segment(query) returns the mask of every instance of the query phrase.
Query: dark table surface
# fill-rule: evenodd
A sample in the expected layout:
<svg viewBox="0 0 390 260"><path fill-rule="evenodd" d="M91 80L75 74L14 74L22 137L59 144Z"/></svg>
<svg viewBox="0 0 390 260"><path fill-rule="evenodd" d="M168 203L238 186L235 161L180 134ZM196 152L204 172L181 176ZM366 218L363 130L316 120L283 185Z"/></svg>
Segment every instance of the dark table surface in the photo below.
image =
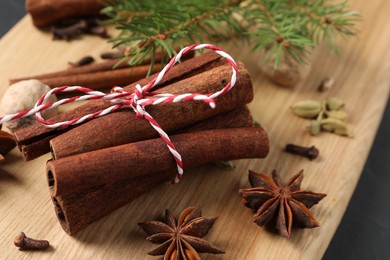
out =
<svg viewBox="0 0 390 260"><path fill-rule="evenodd" d="M390 102L388 102L383 118L372 148L358 184L344 216L340 225L323 258L326 259L390 259L390 153ZM0 17L0 37L2 36L25 15L24 4L24 0L1 0Z"/></svg>

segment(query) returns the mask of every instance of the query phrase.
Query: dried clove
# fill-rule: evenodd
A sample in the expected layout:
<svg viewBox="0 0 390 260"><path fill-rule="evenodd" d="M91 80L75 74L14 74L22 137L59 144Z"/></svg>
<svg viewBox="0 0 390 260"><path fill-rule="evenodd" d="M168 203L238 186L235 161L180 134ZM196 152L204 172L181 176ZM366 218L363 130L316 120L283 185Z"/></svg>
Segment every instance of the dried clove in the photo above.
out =
<svg viewBox="0 0 390 260"><path fill-rule="evenodd" d="M14 240L14 245L18 247L19 247L20 250L45 250L49 248L50 246L49 242L46 240L38 240L27 237L24 232L20 232L16 237Z"/></svg>
<svg viewBox="0 0 390 260"><path fill-rule="evenodd" d="M83 34L88 34L97 35L103 38L109 38L105 27L101 25L99 19L95 17L91 17L89 18L68 19L58 23L52 27L53 39L61 39L70 40L78 37Z"/></svg>
<svg viewBox="0 0 390 260"><path fill-rule="evenodd" d="M285 148L285 150L286 152L294 154L303 156L311 160L312 160L316 159L319 155L319 150L314 146L308 147L304 147L293 144L287 144Z"/></svg>
<svg viewBox="0 0 390 260"><path fill-rule="evenodd" d="M105 52L100 54L100 57L103 59L116 59L121 58L123 57L123 53L118 51L115 51L111 52Z"/></svg>
<svg viewBox="0 0 390 260"><path fill-rule="evenodd" d="M53 36L53 39L60 39L71 40L71 39L79 37L81 34L87 30L88 26L87 22L84 20L79 20L79 21L71 25L63 27L53 26L51 28Z"/></svg>
<svg viewBox="0 0 390 260"><path fill-rule="evenodd" d="M87 22L88 28L92 28L97 26L101 26L100 20L98 18L94 17L88 17L84 19Z"/></svg>
<svg viewBox="0 0 390 260"><path fill-rule="evenodd" d="M88 28L87 33L94 35L100 36L102 38L110 38L110 37L107 32L105 27L100 25L96 26Z"/></svg>
<svg viewBox="0 0 390 260"><path fill-rule="evenodd" d="M93 57L91 56L86 56L84 57L83 57L76 62L68 62L71 67L78 67L90 64L94 62L95 61Z"/></svg>

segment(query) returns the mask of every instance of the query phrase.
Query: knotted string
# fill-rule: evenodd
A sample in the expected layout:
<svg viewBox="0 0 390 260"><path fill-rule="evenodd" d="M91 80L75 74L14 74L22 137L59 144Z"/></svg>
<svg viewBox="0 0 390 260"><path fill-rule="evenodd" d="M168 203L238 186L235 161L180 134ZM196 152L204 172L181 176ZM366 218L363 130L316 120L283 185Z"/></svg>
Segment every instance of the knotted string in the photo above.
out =
<svg viewBox="0 0 390 260"><path fill-rule="evenodd" d="M192 101L202 101L210 105L211 108L215 108L215 98L223 95L231 89L235 85L238 71L236 63L231 56L218 47L208 44L194 44L184 48L172 58L159 74L146 85L142 87L137 83L134 92L128 92L120 87L114 87L111 93L107 94L80 86L66 86L55 88L40 97L32 110L24 110L20 112L0 117L0 124L6 122L35 114L36 119L47 127L52 128L63 128L72 125L77 125L97 117L103 116L111 113L123 108L132 108L137 117L146 119L157 132L164 141L176 162L178 173L173 181L175 183L179 182L183 174L183 164L181 156L167 134L158 123L144 108L149 105L157 105L163 103L172 103ZM220 90L214 93L206 94L188 93L176 95L170 94L163 94L152 92L153 87L157 85L174 65L185 55L191 50L209 49L214 51L226 59L232 69L231 80ZM45 120L42 116L40 112L65 104L79 101L97 99L107 100L115 104L105 109L63 122L52 122ZM53 102L43 104L51 95L64 92L75 92L73 91L83 92L85 95L66 98Z"/></svg>

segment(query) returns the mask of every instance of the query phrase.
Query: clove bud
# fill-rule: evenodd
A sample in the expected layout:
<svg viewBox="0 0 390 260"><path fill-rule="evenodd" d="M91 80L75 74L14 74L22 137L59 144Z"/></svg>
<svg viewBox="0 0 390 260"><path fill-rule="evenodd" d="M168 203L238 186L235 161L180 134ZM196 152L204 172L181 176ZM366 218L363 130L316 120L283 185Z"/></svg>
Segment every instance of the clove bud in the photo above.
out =
<svg viewBox="0 0 390 260"><path fill-rule="evenodd" d="M95 61L93 57L91 56L86 56L82 58L76 62L69 62L69 64L73 67L78 67L90 64L94 62Z"/></svg>
<svg viewBox="0 0 390 260"><path fill-rule="evenodd" d="M62 27L52 26L51 28L53 36L53 39L61 39L70 40L79 36L86 30L87 30L88 26L87 22L84 20L80 20L76 23L68 26Z"/></svg>
<svg viewBox="0 0 390 260"><path fill-rule="evenodd" d="M19 247L20 250L45 250L49 248L50 246L49 242L46 240L38 240L27 237L26 236L24 232L20 232L16 237L14 240L14 245L18 247Z"/></svg>
<svg viewBox="0 0 390 260"><path fill-rule="evenodd" d="M312 160L316 159L319 155L319 150L314 146L308 147L304 147L293 144L287 144L285 148L285 151L290 153L303 156L311 160Z"/></svg>
<svg viewBox="0 0 390 260"><path fill-rule="evenodd" d="M112 51L114 52L105 52L100 54L100 57L103 59L115 59L122 58L124 56L122 52L116 51Z"/></svg>

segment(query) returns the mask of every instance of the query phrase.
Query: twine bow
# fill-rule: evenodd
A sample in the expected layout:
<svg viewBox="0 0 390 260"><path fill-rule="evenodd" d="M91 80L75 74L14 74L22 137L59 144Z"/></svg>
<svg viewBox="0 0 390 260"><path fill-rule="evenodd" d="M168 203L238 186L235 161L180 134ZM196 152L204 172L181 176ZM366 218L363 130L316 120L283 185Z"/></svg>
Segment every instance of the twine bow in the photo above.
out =
<svg viewBox="0 0 390 260"><path fill-rule="evenodd" d="M62 128L67 126L80 124L91 119L109 114L123 108L132 108L136 114L137 117L146 119L157 132L164 141L176 162L178 173L173 181L175 183L179 182L183 174L183 165L182 158L167 134L160 126L156 120L144 109L149 105L157 105L163 103L172 103L192 101L202 101L210 105L211 109L216 107L215 98L223 95L231 89L235 85L238 71L236 63L231 56L218 47L208 44L194 44L184 48L172 58L159 74L146 85L142 87L137 83L134 92L126 92L123 88L115 86L110 94L105 93L80 86L66 86L55 88L40 97L33 109L29 110L24 110L20 112L0 117L0 124L6 122L35 114L36 119L47 127L52 128ZM231 80L220 90L214 93L206 94L188 93L176 95L170 94L164 94L152 92L153 87L157 85L174 65L185 55L191 50L209 49L214 51L226 59L232 69ZM65 104L85 100L91 100L98 99L107 100L114 104L108 108L67 121L57 122L51 122L44 119L41 114L42 111ZM54 94L64 92L72 92L77 91L85 93L85 95L66 98L53 102L43 104L44 101Z"/></svg>

